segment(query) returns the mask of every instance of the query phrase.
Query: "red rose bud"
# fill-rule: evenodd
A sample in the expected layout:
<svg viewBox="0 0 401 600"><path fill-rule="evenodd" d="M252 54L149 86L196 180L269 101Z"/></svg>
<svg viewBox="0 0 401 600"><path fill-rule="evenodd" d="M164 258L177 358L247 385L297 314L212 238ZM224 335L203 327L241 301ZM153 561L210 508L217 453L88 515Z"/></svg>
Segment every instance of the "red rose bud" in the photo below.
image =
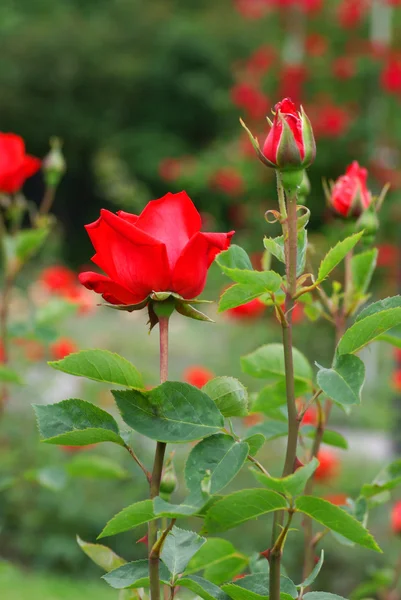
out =
<svg viewBox="0 0 401 600"><path fill-rule="evenodd" d="M64 358L70 354L78 351L77 345L71 340L67 338L61 338L53 343L50 347L50 354L54 360L60 360Z"/></svg>
<svg viewBox="0 0 401 600"><path fill-rule="evenodd" d="M325 189L327 199L329 204L335 212L345 217L354 216L358 216L368 208L373 200L370 192L367 187L367 170L359 166L358 162L355 161L347 167L345 175L340 176L337 180Z"/></svg>
<svg viewBox="0 0 401 600"><path fill-rule="evenodd" d="M288 97L275 105L274 119L269 133L265 141L263 148L263 155L267 160L271 167L283 170L294 170L303 169L309 167L315 159L316 149L312 128L310 122L302 108L300 114L296 109L295 104Z"/></svg>
<svg viewBox="0 0 401 600"><path fill-rule="evenodd" d="M54 137L50 139L50 151L43 160L43 169L46 185L50 187L56 187L66 170L66 163L63 155L61 149L62 144L59 138Z"/></svg>
<svg viewBox="0 0 401 600"><path fill-rule="evenodd" d="M41 161L36 157L26 154L25 149L25 143L21 137L12 133L0 133L0 192L10 194L17 192L21 189L26 179L30 177L40 169L41 165Z"/></svg>
<svg viewBox="0 0 401 600"><path fill-rule="evenodd" d="M401 501L397 501L394 505L391 512L391 526L393 533L397 534L401 534Z"/></svg>
<svg viewBox="0 0 401 600"><path fill-rule="evenodd" d="M201 216L185 191L175 194L169 193L160 199L149 202L139 216L120 211L116 214L103 209L98 220L86 226L87 231L96 251L92 261L106 273L105 275L94 272L84 272L79 275L80 282L89 289L101 294L106 301L115 305L124 305L147 304L151 294L161 292L175 293L186 299L193 299L203 291L206 282L207 272L216 255L229 247L233 233L209 233L201 232Z"/></svg>
<svg viewBox="0 0 401 600"><path fill-rule="evenodd" d="M185 369L182 377L184 381L196 387L201 388L209 381L215 377L215 374L207 368L200 366L192 366Z"/></svg>
<svg viewBox="0 0 401 600"><path fill-rule="evenodd" d="M315 480L321 483L327 482L331 480L337 476L339 472L340 468L340 463L336 455L332 451L326 450L321 450L318 454L319 465L316 470L314 474Z"/></svg>

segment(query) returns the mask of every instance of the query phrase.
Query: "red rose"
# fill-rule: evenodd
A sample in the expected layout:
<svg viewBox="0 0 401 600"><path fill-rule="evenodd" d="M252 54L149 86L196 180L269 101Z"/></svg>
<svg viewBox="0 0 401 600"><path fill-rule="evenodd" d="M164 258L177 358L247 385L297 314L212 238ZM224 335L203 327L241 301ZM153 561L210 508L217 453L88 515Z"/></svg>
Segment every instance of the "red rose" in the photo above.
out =
<svg viewBox="0 0 401 600"><path fill-rule="evenodd" d="M62 294L68 289L75 284L77 280L76 275L72 270L62 265L55 265L46 268L42 271L39 278L42 284L50 291L58 294Z"/></svg>
<svg viewBox="0 0 401 600"><path fill-rule="evenodd" d="M160 199L149 202L139 216L121 211L115 214L103 209L98 220L86 226L87 231L96 251L92 260L99 267L105 271L106 275L93 272L84 272L79 275L79 279L83 285L99 294L109 303L129 305L144 302L152 292L168 291L177 293L186 299L193 299L201 293L205 286L208 269L217 254L228 248L233 233L200 233L201 217L194 205L185 192L175 194L169 193Z"/></svg>
<svg viewBox="0 0 401 600"><path fill-rule="evenodd" d="M322 483L326 482L331 480L338 475L340 467L340 463L336 455L332 451L326 450L321 450L318 454L319 465L314 474L314 479Z"/></svg>
<svg viewBox="0 0 401 600"><path fill-rule="evenodd" d="M209 381L215 377L214 373L208 369L202 366L191 366L186 369L183 374L183 380L188 383L196 387L201 388Z"/></svg>
<svg viewBox="0 0 401 600"><path fill-rule="evenodd" d="M68 338L59 338L57 341L50 345L50 351L51 355L54 360L60 360L64 358L70 354L78 351L78 347L73 341Z"/></svg>
<svg viewBox="0 0 401 600"><path fill-rule="evenodd" d="M368 208L372 201L372 197L367 187L367 170L359 166L358 162L355 161L347 167L345 175L340 176L331 188L331 192L329 196L329 203L336 212L345 217L352 216L356 216Z"/></svg>
<svg viewBox="0 0 401 600"><path fill-rule="evenodd" d="M15 193L21 189L26 179L31 176L39 170L42 162L38 158L25 154L25 145L23 139L18 135L11 133L0 133L0 192L7 193Z"/></svg>
<svg viewBox="0 0 401 600"><path fill-rule="evenodd" d="M288 97L275 105L275 111L273 123L270 131L265 141L263 149L263 154L265 157L274 168L287 169L299 169L308 167L313 161L316 153L316 149L311 126L304 112L298 113L294 104Z"/></svg>
<svg viewBox="0 0 401 600"><path fill-rule="evenodd" d="M391 512L391 526L393 533L400 534L401 532L401 501L397 501L394 505Z"/></svg>
<svg viewBox="0 0 401 600"><path fill-rule="evenodd" d="M239 320L246 319L246 320L253 319L260 317L266 309L266 305L258 298L255 299L234 308L227 310L226 314L231 318Z"/></svg>

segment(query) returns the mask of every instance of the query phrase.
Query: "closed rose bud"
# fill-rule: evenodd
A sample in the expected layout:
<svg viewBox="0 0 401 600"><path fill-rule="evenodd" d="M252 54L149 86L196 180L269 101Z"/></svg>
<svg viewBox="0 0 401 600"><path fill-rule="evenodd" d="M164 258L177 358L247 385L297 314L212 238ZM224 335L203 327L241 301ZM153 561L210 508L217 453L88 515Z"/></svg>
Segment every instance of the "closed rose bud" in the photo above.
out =
<svg viewBox="0 0 401 600"><path fill-rule="evenodd" d="M391 526L393 533L397 534L401 534L401 501L397 501L394 505L391 512Z"/></svg>
<svg viewBox="0 0 401 600"><path fill-rule="evenodd" d="M61 141L55 137L50 139L50 150L43 161L43 169L46 185L50 187L56 187L66 170L66 163L61 150Z"/></svg>
<svg viewBox="0 0 401 600"><path fill-rule="evenodd" d="M370 192L367 187L367 178L368 174L366 169L359 166L358 162L355 161L347 167L345 175L340 176L331 186L326 188L326 196L329 204L335 212L344 217L358 216L368 208L373 200Z"/></svg>
<svg viewBox="0 0 401 600"><path fill-rule="evenodd" d="M318 454L319 465L316 470L314 474L314 479L320 483L324 483L330 481L338 475L340 468L340 463L336 455L332 451L326 450L321 450Z"/></svg>
<svg viewBox="0 0 401 600"><path fill-rule="evenodd" d="M299 170L309 167L315 159L316 149L312 127L308 118L301 107L301 112L297 112L295 105L288 97L275 105L274 119L269 133L265 141L263 148L263 154L271 167L276 168L283 171L288 170Z"/></svg>

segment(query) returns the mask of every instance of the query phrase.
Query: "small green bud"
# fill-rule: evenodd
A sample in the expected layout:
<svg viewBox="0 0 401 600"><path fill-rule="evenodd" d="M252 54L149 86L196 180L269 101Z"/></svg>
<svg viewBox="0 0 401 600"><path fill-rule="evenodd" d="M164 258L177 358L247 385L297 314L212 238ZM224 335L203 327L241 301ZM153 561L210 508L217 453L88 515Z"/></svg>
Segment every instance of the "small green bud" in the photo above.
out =
<svg viewBox="0 0 401 600"><path fill-rule="evenodd" d="M55 137L50 139L50 151L43 160L43 169L46 185L50 187L57 187L62 177L66 170L66 163L63 155L61 149L62 144L59 138Z"/></svg>

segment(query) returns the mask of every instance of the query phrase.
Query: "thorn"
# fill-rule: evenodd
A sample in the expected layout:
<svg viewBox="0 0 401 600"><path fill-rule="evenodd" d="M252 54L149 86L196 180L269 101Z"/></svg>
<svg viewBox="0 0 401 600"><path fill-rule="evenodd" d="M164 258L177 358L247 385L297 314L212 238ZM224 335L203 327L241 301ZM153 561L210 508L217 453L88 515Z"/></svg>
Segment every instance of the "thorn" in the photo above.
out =
<svg viewBox="0 0 401 600"><path fill-rule="evenodd" d="M298 457L296 457L294 463L293 472L294 472L299 468L304 466L304 464L300 461Z"/></svg>
<svg viewBox="0 0 401 600"><path fill-rule="evenodd" d="M265 558L269 561L271 550L270 548L264 551L259 553L260 556Z"/></svg>
<svg viewBox="0 0 401 600"><path fill-rule="evenodd" d="M136 541L138 542L135 543L145 543L143 544L148 545L148 536L146 533L143 537Z"/></svg>

